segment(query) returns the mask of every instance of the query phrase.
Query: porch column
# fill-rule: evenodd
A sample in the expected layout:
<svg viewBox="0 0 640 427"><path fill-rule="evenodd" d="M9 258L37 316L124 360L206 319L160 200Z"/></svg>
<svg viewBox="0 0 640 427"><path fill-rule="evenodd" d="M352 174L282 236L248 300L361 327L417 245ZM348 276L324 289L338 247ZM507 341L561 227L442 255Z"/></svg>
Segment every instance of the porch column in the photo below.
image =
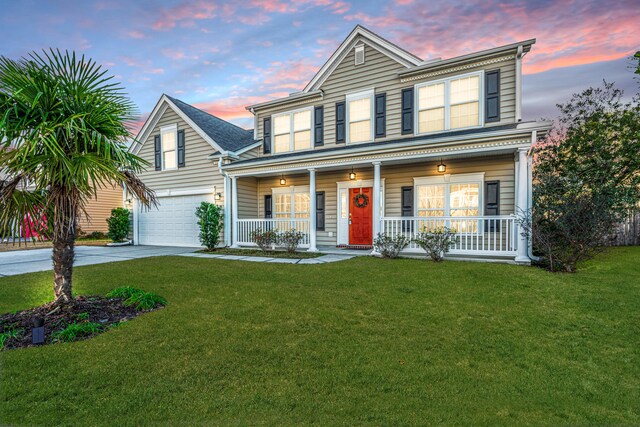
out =
<svg viewBox="0 0 640 427"><path fill-rule="evenodd" d="M133 243L135 246L139 245L139 219L140 203L137 197L132 197L133 223Z"/></svg>
<svg viewBox="0 0 640 427"><path fill-rule="evenodd" d="M310 213L309 230L310 246L308 250L310 252L317 252L316 241L316 229L317 227L316 220L316 170L315 169L309 169L309 176L310 198Z"/></svg>
<svg viewBox="0 0 640 427"><path fill-rule="evenodd" d="M519 148L518 153L517 178L517 192L516 215L519 216L524 213L529 209L528 202L529 173L528 172L528 148ZM515 259L516 263L523 264L530 264L531 260L528 255L528 240L523 234L523 228L519 225L517 228L517 255Z"/></svg>
<svg viewBox="0 0 640 427"><path fill-rule="evenodd" d="M231 193L232 207L232 243L231 248L238 248L237 239L237 232L238 226L237 222L238 218L238 208L237 185L237 177L232 175L231 179L232 189Z"/></svg>
<svg viewBox="0 0 640 427"><path fill-rule="evenodd" d="M372 208L373 210L373 238L375 238L380 231L381 219L381 202L380 198L381 188L381 171L380 173L381 162L372 162L374 169L373 192ZM376 255L378 254L374 248L371 255Z"/></svg>
<svg viewBox="0 0 640 427"><path fill-rule="evenodd" d="M230 179L225 173L224 178L224 232L224 246L231 246L232 237L231 234L231 226L232 222L231 213L231 209L230 205L231 201Z"/></svg>

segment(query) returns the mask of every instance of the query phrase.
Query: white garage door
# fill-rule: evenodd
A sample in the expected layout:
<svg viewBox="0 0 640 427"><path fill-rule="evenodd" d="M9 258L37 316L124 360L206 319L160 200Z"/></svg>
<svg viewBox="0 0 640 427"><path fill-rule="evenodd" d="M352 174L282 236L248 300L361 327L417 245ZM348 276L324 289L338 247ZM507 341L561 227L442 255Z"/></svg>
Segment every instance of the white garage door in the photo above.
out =
<svg viewBox="0 0 640 427"><path fill-rule="evenodd" d="M149 211L144 210L138 214L139 244L144 245L179 246L195 247L202 246L199 240L199 229L195 211L202 201L214 202L213 195L195 195L191 196L160 197L158 209L152 207Z"/></svg>

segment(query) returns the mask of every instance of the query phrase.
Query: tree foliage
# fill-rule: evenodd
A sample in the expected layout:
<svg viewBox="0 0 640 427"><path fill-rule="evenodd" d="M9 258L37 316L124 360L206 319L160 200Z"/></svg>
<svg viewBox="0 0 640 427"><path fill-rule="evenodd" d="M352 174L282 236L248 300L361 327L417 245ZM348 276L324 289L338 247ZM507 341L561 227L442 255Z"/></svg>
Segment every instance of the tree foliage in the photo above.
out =
<svg viewBox="0 0 640 427"><path fill-rule="evenodd" d="M146 206L156 204L155 194L135 176L147 163L128 151L127 141L131 136L127 125L136 118L134 107L121 86L94 61L68 52L49 50L40 54L35 52L18 60L0 56L0 168L6 176L0 186L0 235L19 235L20 224L28 217L36 224L47 224L49 236L53 240L54 294L57 302L72 302L72 272L75 241L79 217L85 214L86 201L95 197L99 188L123 184Z"/></svg>
<svg viewBox="0 0 640 427"><path fill-rule="evenodd" d="M196 215L198 219L198 224L200 228L199 238L201 242L207 249L212 250L216 248L220 240L220 237L223 226L223 216L224 216L222 207L205 201L204 200L196 210Z"/></svg>
<svg viewBox="0 0 640 427"><path fill-rule="evenodd" d="M108 225L108 237L114 242L121 242L125 240L129 234L130 226L129 216L130 212L124 208L114 208L111 212L111 216L106 220Z"/></svg>

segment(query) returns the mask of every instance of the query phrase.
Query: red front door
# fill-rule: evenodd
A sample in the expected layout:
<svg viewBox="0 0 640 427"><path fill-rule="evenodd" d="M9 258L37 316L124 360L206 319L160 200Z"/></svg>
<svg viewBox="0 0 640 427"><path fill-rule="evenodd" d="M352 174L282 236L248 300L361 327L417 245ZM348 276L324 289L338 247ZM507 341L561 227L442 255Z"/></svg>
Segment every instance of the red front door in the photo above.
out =
<svg viewBox="0 0 640 427"><path fill-rule="evenodd" d="M349 190L350 198L350 205L349 214L350 218L349 233L349 245L361 245L372 246L372 188L368 188L353 188Z"/></svg>

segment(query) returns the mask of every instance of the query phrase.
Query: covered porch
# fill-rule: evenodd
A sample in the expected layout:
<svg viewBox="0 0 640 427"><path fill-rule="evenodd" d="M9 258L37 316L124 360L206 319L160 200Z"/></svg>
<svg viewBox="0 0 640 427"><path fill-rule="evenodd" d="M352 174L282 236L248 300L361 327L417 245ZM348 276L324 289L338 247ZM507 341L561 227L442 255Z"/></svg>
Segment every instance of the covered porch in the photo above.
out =
<svg viewBox="0 0 640 427"><path fill-rule="evenodd" d="M421 232L448 226L456 234L457 241L450 251L451 257L474 257L499 260L508 259L523 263L530 263L528 242L521 234L515 213L529 208L531 179L527 145L477 154L454 154L385 160L356 158L337 164L325 164L321 162L296 168L285 166L230 175L230 194L231 237L226 244L235 247L256 246L251 235L258 230L284 231L294 229L303 233L302 249L313 251L333 249L351 249L361 253L373 253L373 240L379 232L394 237L401 234L412 240L405 254L419 254L423 251L412 241Z"/></svg>

